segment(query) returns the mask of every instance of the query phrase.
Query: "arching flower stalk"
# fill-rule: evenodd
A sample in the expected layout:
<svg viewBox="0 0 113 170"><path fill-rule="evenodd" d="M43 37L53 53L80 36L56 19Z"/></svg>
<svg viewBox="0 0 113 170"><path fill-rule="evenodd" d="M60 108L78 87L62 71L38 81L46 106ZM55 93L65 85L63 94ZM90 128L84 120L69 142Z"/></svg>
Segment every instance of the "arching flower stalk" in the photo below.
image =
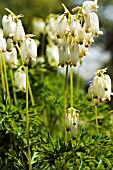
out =
<svg viewBox="0 0 113 170"><path fill-rule="evenodd" d="M94 40L94 36L97 36L102 33L99 28L99 20L97 14L95 13L97 10L98 9L97 0L93 0L95 1L85 1L82 6L83 7L77 7L71 10L74 12L76 12L76 14L72 15L63 3L64 11L64 13L60 16L58 18L57 31L56 29L57 34L57 38L60 39L59 50L59 63L58 65L62 67L67 66L65 67L70 66L70 112L72 111L71 108L73 108L73 73L72 66L76 67L77 66L81 64L83 57L87 55L89 53L88 50L90 46ZM66 114L65 111L64 114Z"/></svg>
<svg viewBox="0 0 113 170"><path fill-rule="evenodd" d="M97 112L97 106L98 106L100 102L109 101L111 100L111 95L113 95L113 93L111 91L111 81L110 76L106 74L106 72L107 68L99 70L97 70L97 71L88 90L89 98L91 100L93 100L95 106L96 122L97 131L99 131L98 128Z"/></svg>

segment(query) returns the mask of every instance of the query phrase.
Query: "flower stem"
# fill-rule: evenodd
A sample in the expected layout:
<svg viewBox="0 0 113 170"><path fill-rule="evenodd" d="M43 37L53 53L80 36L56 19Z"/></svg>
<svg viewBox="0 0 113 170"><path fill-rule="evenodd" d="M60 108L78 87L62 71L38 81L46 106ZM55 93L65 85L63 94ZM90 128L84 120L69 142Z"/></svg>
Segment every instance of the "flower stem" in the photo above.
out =
<svg viewBox="0 0 113 170"><path fill-rule="evenodd" d="M26 134L27 142L28 152L28 156L29 170L31 170L32 169L31 158L30 143L29 138L29 121L28 108L28 66L25 67L26 73Z"/></svg>
<svg viewBox="0 0 113 170"><path fill-rule="evenodd" d="M97 111L97 106L95 104L95 111L96 123L97 134L99 134L98 124Z"/></svg>
<svg viewBox="0 0 113 170"><path fill-rule="evenodd" d="M13 90L14 102L16 106L18 105L17 100L16 93L14 85L14 78L12 68L10 68L10 74L12 85Z"/></svg>
<svg viewBox="0 0 113 170"><path fill-rule="evenodd" d="M35 103L32 91L29 79L29 76L28 78L28 86L29 92L31 99L32 106L35 106ZM36 113L37 113L35 108L34 111Z"/></svg>
<svg viewBox="0 0 113 170"><path fill-rule="evenodd" d="M9 86L8 81L6 68L6 64L4 60L4 57L2 55L2 61L4 70L4 74L5 78L6 89L8 100L8 104L10 104L11 99L10 99Z"/></svg>
<svg viewBox="0 0 113 170"><path fill-rule="evenodd" d="M73 105L73 70L71 65L70 67L70 106L72 109Z"/></svg>
<svg viewBox="0 0 113 170"><path fill-rule="evenodd" d="M2 59L2 54L0 53L1 60L0 64L0 68L1 78L3 91L3 99L5 102L6 98L6 89L5 85L3 72Z"/></svg>
<svg viewBox="0 0 113 170"><path fill-rule="evenodd" d="M66 113L66 89L67 85L68 71L68 66L67 64L66 69L65 79L64 86L64 116ZM65 142L67 142L67 132L65 127Z"/></svg>
<svg viewBox="0 0 113 170"><path fill-rule="evenodd" d="M35 104L35 103L32 91L29 79L29 76L28 78L28 88L31 99L32 105L33 107ZM24 64L24 60L23 62L21 51L19 46L17 46L21 60L23 66ZM35 112L36 114L36 110L35 108Z"/></svg>

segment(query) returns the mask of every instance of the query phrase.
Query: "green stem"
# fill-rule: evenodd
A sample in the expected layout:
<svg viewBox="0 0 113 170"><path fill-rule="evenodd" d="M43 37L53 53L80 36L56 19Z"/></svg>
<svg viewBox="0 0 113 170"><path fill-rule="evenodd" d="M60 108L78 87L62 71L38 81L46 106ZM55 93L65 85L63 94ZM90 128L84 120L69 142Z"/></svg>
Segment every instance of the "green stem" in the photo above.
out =
<svg viewBox="0 0 113 170"><path fill-rule="evenodd" d="M14 85L14 78L12 68L10 68L10 74L12 85L13 90L14 102L16 106L18 105L17 100L16 93Z"/></svg>
<svg viewBox="0 0 113 170"><path fill-rule="evenodd" d="M42 41L41 45L42 43L41 50L41 56L45 55L44 54L44 50L45 42L45 32L46 24L45 26L42 37Z"/></svg>
<svg viewBox="0 0 113 170"><path fill-rule="evenodd" d="M6 64L4 60L4 57L2 55L2 61L4 70L4 74L5 78L6 89L8 100L8 104L10 104L11 99L10 99L9 86L7 77Z"/></svg>
<svg viewBox="0 0 113 170"><path fill-rule="evenodd" d="M97 134L99 134L98 123L97 110L97 106L95 104L95 112L96 124Z"/></svg>
<svg viewBox="0 0 113 170"><path fill-rule="evenodd" d="M28 108L28 67L29 66L25 67L26 73L26 134L27 142L28 152L28 156L29 170L31 170L32 169L31 158L30 143L29 138L29 121Z"/></svg>
<svg viewBox="0 0 113 170"><path fill-rule="evenodd" d="M2 54L0 52L1 63L0 61L0 66L1 78L3 91L3 99L5 102L6 98L6 89L5 85L3 72L2 59Z"/></svg>
<svg viewBox="0 0 113 170"><path fill-rule="evenodd" d="M64 86L64 117L66 113L66 89L67 85L68 71L68 66L67 64L66 69L65 79ZM67 142L67 132L65 127L65 142Z"/></svg>
<svg viewBox="0 0 113 170"><path fill-rule="evenodd" d="M78 98L79 94L79 91L80 81L79 68L78 69L76 77L76 95Z"/></svg>
<svg viewBox="0 0 113 170"><path fill-rule="evenodd" d="M35 104L35 103L32 91L29 79L29 76L28 79L28 88L31 100L32 104L33 107ZM19 54L21 58L22 65L24 65L24 60L23 62L21 51L19 46L16 48L18 48ZM35 112L36 114L36 109Z"/></svg>
<svg viewBox="0 0 113 170"><path fill-rule="evenodd" d="M35 104L35 103L32 91L29 79L29 76L28 79L28 86L29 92L31 99L32 106L36 105ZM36 113L36 110L35 111Z"/></svg>
<svg viewBox="0 0 113 170"><path fill-rule="evenodd" d="M73 70L71 65L70 67L70 106L72 109L73 105Z"/></svg>

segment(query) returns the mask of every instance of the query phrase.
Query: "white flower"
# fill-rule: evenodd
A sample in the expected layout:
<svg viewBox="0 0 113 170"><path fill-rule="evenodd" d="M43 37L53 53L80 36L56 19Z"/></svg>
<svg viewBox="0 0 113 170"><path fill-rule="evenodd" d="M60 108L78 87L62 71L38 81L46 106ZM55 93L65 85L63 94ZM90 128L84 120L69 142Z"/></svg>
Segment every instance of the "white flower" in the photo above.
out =
<svg viewBox="0 0 113 170"><path fill-rule="evenodd" d="M69 131L70 131L72 123L72 118L70 113L66 113L65 116L65 122L66 130Z"/></svg>
<svg viewBox="0 0 113 170"><path fill-rule="evenodd" d="M89 33L91 30L91 17L90 13L88 13L85 18L85 22L84 25L86 33Z"/></svg>
<svg viewBox="0 0 113 170"><path fill-rule="evenodd" d="M59 64L57 65L61 65L63 67L65 64L65 49L63 45L61 46L59 46L58 50L59 48Z"/></svg>
<svg viewBox="0 0 113 170"><path fill-rule="evenodd" d="M36 61L37 53L37 45L34 39L28 38L26 39L25 40L26 51L27 53L27 58L28 58L32 61Z"/></svg>
<svg viewBox="0 0 113 170"><path fill-rule="evenodd" d="M112 95L111 88L111 80L109 76L110 75L104 74L106 71L106 69L101 69L103 70L97 70L96 74L93 79L92 83L88 90L89 98L92 99L93 99L95 105L97 105L101 102L99 101L110 101L111 99L110 95L111 96Z"/></svg>
<svg viewBox="0 0 113 170"><path fill-rule="evenodd" d="M63 13L62 15L58 17L58 21L57 32L58 37L62 37L63 36L67 26L67 19L65 15Z"/></svg>
<svg viewBox="0 0 113 170"><path fill-rule="evenodd" d="M83 4L83 9L82 10L83 14L87 14L92 11L98 11L96 10L100 7L97 6L97 0L93 1L95 2L91 1L85 1Z"/></svg>
<svg viewBox="0 0 113 170"><path fill-rule="evenodd" d="M85 33L85 37L84 41L85 47L89 47L92 42L94 42L94 40L91 32L89 33Z"/></svg>
<svg viewBox="0 0 113 170"><path fill-rule="evenodd" d="M76 66L79 59L79 48L77 44L74 44L70 45L70 53L71 65Z"/></svg>
<svg viewBox="0 0 113 170"><path fill-rule="evenodd" d="M11 15L6 16L5 14L2 19L3 30L5 38L6 37L13 37L14 36L14 32L16 25L16 24L13 20Z"/></svg>
<svg viewBox="0 0 113 170"><path fill-rule="evenodd" d="M5 52L6 50L6 39L1 36L0 39L0 52Z"/></svg>
<svg viewBox="0 0 113 170"><path fill-rule="evenodd" d="M46 48L46 54L48 58L48 61L51 66L58 66L59 59L59 55L58 46L57 46L53 44L51 45L47 45Z"/></svg>
<svg viewBox="0 0 113 170"><path fill-rule="evenodd" d="M82 58L82 57L87 55L88 53L88 48L87 48L83 45L78 45L79 47L79 57Z"/></svg>
<svg viewBox="0 0 113 170"><path fill-rule="evenodd" d="M24 91L25 93L26 89L26 75L24 71L23 72L22 67L18 68L20 69L17 69L14 75L14 79L15 85L20 91Z"/></svg>
<svg viewBox="0 0 113 170"><path fill-rule="evenodd" d="M93 98L96 99L100 98L98 93L100 92L101 93L102 92L103 93L101 89L102 87L103 89L103 79L101 77L97 76L95 76L92 82L92 88Z"/></svg>
<svg viewBox="0 0 113 170"><path fill-rule="evenodd" d="M21 48L21 53L23 61L28 63L30 61L36 61L37 53L37 45L34 39L28 38L26 39L25 40L25 41L21 43L21 45L20 50Z"/></svg>
<svg viewBox="0 0 113 170"><path fill-rule="evenodd" d="M10 66L14 68L17 67L18 62L17 57L17 51L15 47L13 47L11 52L6 51L6 52L3 53L3 57L4 57L6 63L10 65Z"/></svg>
<svg viewBox="0 0 113 170"><path fill-rule="evenodd" d="M94 12L92 12L90 13L91 17L91 30L92 34L98 36L99 34L103 34L103 32L99 30L99 20L97 14Z"/></svg>
<svg viewBox="0 0 113 170"><path fill-rule="evenodd" d="M77 28L77 22L75 20L75 14L74 16L72 15L71 14L70 27L70 31L74 34Z"/></svg>
<svg viewBox="0 0 113 170"><path fill-rule="evenodd" d="M44 32L45 24L45 23L42 18L34 18L33 21L33 33L38 36L42 33Z"/></svg>
<svg viewBox="0 0 113 170"><path fill-rule="evenodd" d="M23 27L22 24L21 20L18 20L16 25L14 33L14 37L13 40L16 41L24 41L25 36L25 32Z"/></svg>
<svg viewBox="0 0 113 170"><path fill-rule="evenodd" d="M72 120L71 129L71 133L73 140L75 140L77 135L78 129L79 118L79 114L77 113L76 108L72 114Z"/></svg>
<svg viewBox="0 0 113 170"><path fill-rule="evenodd" d="M76 43L82 45L85 37L85 29L84 28L80 26L77 32L77 37L74 39L76 39Z"/></svg>
<svg viewBox="0 0 113 170"><path fill-rule="evenodd" d="M7 41L7 51L11 51L13 47L13 42L11 38L8 38Z"/></svg>
<svg viewBox="0 0 113 170"><path fill-rule="evenodd" d="M66 44L59 47L59 65L63 66L67 64L70 64L70 51L68 43L66 43Z"/></svg>
<svg viewBox="0 0 113 170"><path fill-rule="evenodd" d="M70 107L72 108L68 108L67 111L67 113L65 115L65 123L66 129L67 131L71 131L72 138L75 140L77 135L78 126L79 120L79 116L78 111L74 108Z"/></svg>

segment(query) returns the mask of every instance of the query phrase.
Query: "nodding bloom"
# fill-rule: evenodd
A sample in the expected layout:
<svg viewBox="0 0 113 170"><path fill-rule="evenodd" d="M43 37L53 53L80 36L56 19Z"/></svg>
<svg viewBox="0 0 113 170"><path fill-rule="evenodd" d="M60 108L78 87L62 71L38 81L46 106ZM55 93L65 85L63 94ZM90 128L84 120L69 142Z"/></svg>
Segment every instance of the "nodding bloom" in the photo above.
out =
<svg viewBox="0 0 113 170"><path fill-rule="evenodd" d="M13 40L10 38L8 38L7 41L7 51L12 51L13 45Z"/></svg>
<svg viewBox="0 0 113 170"><path fill-rule="evenodd" d="M21 43L21 48L20 46L23 61L26 63L28 63L30 61L36 61L37 53L37 45L34 39L28 38L26 38L24 42Z"/></svg>
<svg viewBox="0 0 113 170"><path fill-rule="evenodd" d="M95 75L92 81L91 85L88 90L89 98L94 101L94 104L97 105L101 102L104 101L110 101L111 99L110 95L111 96L112 95L111 88L111 80L109 76L110 75L105 74L106 70L107 69L101 69L103 70L98 70Z"/></svg>
<svg viewBox="0 0 113 170"><path fill-rule="evenodd" d="M79 58L79 49L78 45L73 43L74 44L70 44L66 43L66 44L59 47L59 66L60 64L63 68L64 65L70 65L73 66L71 65L76 66L77 65Z"/></svg>
<svg viewBox="0 0 113 170"><path fill-rule="evenodd" d="M71 132L72 138L74 141L76 139L78 127L79 119L78 109L77 111L75 108L69 108L68 107L67 112L65 115L65 122L66 130Z"/></svg>
<svg viewBox="0 0 113 170"><path fill-rule="evenodd" d="M103 34L103 32L99 30L99 20L97 14L95 12L91 12L90 14L91 18L91 29L92 35L97 36L100 34Z"/></svg>
<svg viewBox="0 0 113 170"><path fill-rule="evenodd" d="M57 28L56 32L57 30L57 35L58 37L62 37L63 36L67 26L67 24L68 22L66 17L63 13L62 15L58 17L58 24Z"/></svg>
<svg viewBox="0 0 113 170"><path fill-rule="evenodd" d="M19 19L16 24L16 26L14 32L14 36L13 40L16 42L17 41L24 41L25 37L25 32L23 27L22 24L21 20Z"/></svg>
<svg viewBox="0 0 113 170"><path fill-rule="evenodd" d="M15 87L16 87L21 91L25 92L26 90L26 75L22 67L21 67L17 69L14 75L14 77Z"/></svg>
<svg viewBox="0 0 113 170"><path fill-rule="evenodd" d="M6 50L6 39L1 36L0 37L0 52L5 52Z"/></svg>
<svg viewBox="0 0 113 170"><path fill-rule="evenodd" d="M58 66L59 59L59 55L58 46L57 46L53 44L51 45L47 45L46 48L46 53L48 60L48 61L51 67L52 66Z"/></svg>
<svg viewBox="0 0 113 170"><path fill-rule="evenodd" d="M14 37L14 33L16 25L16 24L13 20L12 16L10 15L6 16L5 14L2 19L3 30L5 38L6 37L11 37L9 38Z"/></svg>
<svg viewBox="0 0 113 170"><path fill-rule="evenodd" d="M4 57L6 63L10 65L12 68L16 68L18 63L17 55L17 51L15 47L14 46L10 52L7 51L3 53L3 57Z"/></svg>
<svg viewBox="0 0 113 170"><path fill-rule="evenodd" d="M100 7L98 6L97 5L97 0L93 0L95 1L86 1L83 3L82 10L83 14L87 14L93 11L98 11L96 10Z"/></svg>

